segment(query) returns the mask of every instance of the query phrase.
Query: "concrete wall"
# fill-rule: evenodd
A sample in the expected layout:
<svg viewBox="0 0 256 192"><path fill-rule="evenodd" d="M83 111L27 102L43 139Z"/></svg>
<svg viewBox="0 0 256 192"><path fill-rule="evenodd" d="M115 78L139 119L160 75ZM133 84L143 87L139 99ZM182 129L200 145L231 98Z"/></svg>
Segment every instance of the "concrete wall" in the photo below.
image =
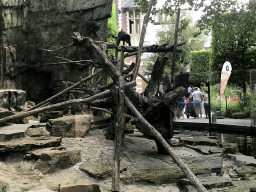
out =
<svg viewBox="0 0 256 192"><path fill-rule="evenodd" d="M87 67L83 67L69 64L61 65L44 65L47 63L54 63L66 60L58 58L53 56L63 57L72 60L88 59L87 53L83 48L70 47L50 54L42 49L48 49L52 50L68 44L73 41L71 37L74 31L78 31L84 36L90 36L85 27L85 22L92 18L101 24L101 29L98 34L98 37L94 40L100 40L107 41L107 19L111 13L112 0L0 0L0 34L2 74L0 83L1 88L21 89L27 91L27 99L33 101L38 102L43 100L55 93L59 92L65 88L62 81L67 81L76 82L81 79L79 76L86 77L90 71ZM104 78L102 78L102 84L104 84Z"/></svg>

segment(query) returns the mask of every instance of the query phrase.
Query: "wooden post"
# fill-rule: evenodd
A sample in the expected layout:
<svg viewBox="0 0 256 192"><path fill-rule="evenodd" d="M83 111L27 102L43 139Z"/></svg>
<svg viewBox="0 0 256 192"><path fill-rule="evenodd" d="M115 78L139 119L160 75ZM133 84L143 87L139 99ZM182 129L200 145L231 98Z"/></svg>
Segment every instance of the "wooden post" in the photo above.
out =
<svg viewBox="0 0 256 192"><path fill-rule="evenodd" d="M69 100L71 100L71 94L70 90L68 94ZM71 115L71 108L68 110L68 114ZM69 106L71 107L71 105Z"/></svg>
<svg viewBox="0 0 256 192"><path fill-rule="evenodd" d="M172 79L171 83L173 84L174 87L175 85L175 67L176 57L177 41L178 28L179 22L180 12L180 8L178 8L176 21L175 28L174 40L174 44L173 59L172 68L171 81Z"/></svg>
<svg viewBox="0 0 256 192"><path fill-rule="evenodd" d="M125 47L121 46L121 53L120 66L120 73L122 73L124 66L124 48Z"/></svg>
<svg viewBox="0 0 256 192"><path fill-rule="evenodd" d="M124 108L124 76L120 76L119 81L119 88L118 93L119 97L117 114L115 114L117 118L116 119L115 135L114 146L114 160L112 178L112 192L119 192L120 190L119 182L120 180L120 160L121 146L123 138L124 130L124 120L123 116Z"/></svg>
<svg viewBox="0 0 256 192"><path fill-rule="evenodd" d="M142 31L140 36L140 40L137 54L136 59L136 63L134 73L133 80L136 80L137 75L139 70L141 59L141 55L143 47L144 40L145 38L146 30L149 19L149 18L153 4L154 0L150 0L147 12L144 18L143 23Z"/></svg>

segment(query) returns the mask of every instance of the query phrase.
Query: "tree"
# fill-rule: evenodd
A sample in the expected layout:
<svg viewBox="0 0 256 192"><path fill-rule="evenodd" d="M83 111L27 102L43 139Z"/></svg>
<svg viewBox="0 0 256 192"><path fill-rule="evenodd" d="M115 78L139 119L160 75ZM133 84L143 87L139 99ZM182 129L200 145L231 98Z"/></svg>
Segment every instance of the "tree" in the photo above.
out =
<svg viewBox="0 0 256 192"><path fill-rule="evenodd" d="M109 43L113 43L116 44L116 39L118 35L119 29L117 25L116 14L116 5L113 0L112 7L111 17L108 20L108 41ZM115 55L115 49L110 49L108 53L108 55Z"/></svg>
<svg viewBox="0 0 256 192"><path fill-rule="evenodd" d="M191 55L190 52L193 51L197 51L202 49L205 42L205 37L203 34L199 35L196 37L194 37L194 33L198 30L195 26L192 25L192 21L190 17L185 17L181 22L182 24L178 32L178 41L184 41L187 43L180 48L182 48L182 52L177 54L176 63L176 73L179 73L184 71L184 64L188 64L190 60ZM158 31L157 36L159 40L159 44L165 44L163 43L173 44L174 42L174 27L176 20L176 16L172 16L169 20L163 23L163 27L161 31ZM171 59L168 62L167 66L165 68L164 73L169 74L171 73L171 69L173 54L168 52L167 56ZM152 71L153 67L153 60L154 62L157 56L157 55L152 56L154 57L150 57L147 63L147 68L148 72Z"/></svg>
<svg viewBox="0 0 256 192"><path fill-rule="evenodd" d="M256 67L256 65L250 62L250 60L247 56L247 52L250 51L251 47L255 46L256 38L256 0L251 0L247 5L242 6L240 10L233 10L220 16L213 21L212 22L212 48L211 67L212 71L221 71L223 63L228 60L232 65L232 70L242 70L251 69ZM237 71L236 73L232 73L230 80L231 84L233 82L243 87L244 92L246 92L246 84L247 72Z"/></svg>

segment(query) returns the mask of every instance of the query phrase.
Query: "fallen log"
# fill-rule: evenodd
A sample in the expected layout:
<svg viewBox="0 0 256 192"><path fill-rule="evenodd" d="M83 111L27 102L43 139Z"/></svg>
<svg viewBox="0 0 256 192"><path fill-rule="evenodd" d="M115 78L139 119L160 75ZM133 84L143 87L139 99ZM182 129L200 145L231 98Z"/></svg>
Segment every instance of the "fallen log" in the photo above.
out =
<svg viewBox="0 0 256 192"><path fill-rule="evenodd" d="M52 110L61 107L72 105L74 104L85 103L91 102L95 100L100 98L109 96L111 93L110 89L101 93L90 97L85 99L76 99L63 102L52 105L51 105L37 109L36 109L29 111L22 112L18 114L2 118L1 120L0 118L0 123L3 122L7 122L11 120L28 116L30 116L37 113Z"/></svg>

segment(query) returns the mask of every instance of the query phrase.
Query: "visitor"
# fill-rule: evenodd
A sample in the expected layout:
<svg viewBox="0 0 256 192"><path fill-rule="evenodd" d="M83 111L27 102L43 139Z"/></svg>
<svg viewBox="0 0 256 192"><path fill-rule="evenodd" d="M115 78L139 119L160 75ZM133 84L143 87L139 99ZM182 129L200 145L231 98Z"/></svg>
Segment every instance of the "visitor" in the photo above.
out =
<svg viewBox="0 0 256 192"><path fill-rule="evenodd" d="M192 94L194 106L194 109L196 114L196 118L199 118L199 114L202 106L201 104L202 100L202 94L198 87L196 87L195 86L194 91ZM202 113L201 116L202 118Z"/></svg>
<svg viewBox="0 0 256 192"><path fill-rule="evenodd" d="M206 90L206 94L205 92L203 99L204 107L206 118L206 119L209 118L209 104L208 100L209 102L208 97L208 90Z"/></svg>
<svg viewBox="0 0 256 192"><path fill-rule="evenodd" d="M184 97L180 97L177 101L177 108L176 109L177 113L175 114L177 114L177 118L180 119L178 118L183 117L184 120L184 110L183 112L185 105L185 97L183 96Z"/></svg>

